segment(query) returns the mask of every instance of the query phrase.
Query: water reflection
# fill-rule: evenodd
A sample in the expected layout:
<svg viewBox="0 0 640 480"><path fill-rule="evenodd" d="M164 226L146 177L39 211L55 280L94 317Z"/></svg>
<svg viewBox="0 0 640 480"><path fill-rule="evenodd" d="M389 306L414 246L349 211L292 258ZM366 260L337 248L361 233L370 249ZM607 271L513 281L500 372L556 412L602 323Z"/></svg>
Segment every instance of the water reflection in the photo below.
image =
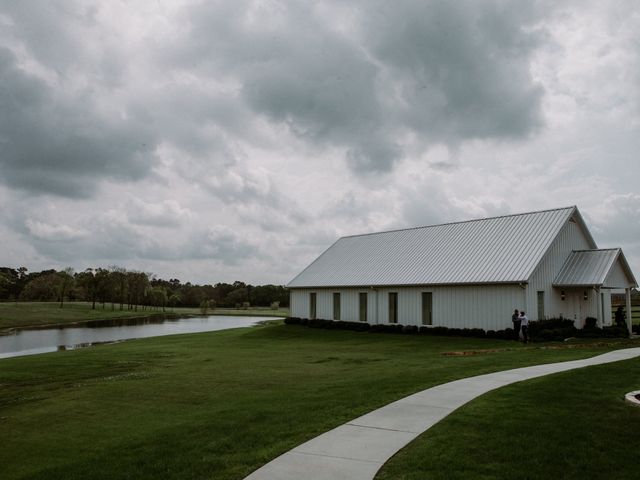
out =
<svg viewBox="0 0 640 480"><path fill-rule="evenodd" d="M152 317L115 319L102 321L89 321L79 324L51 327L39 327L31 329L17 330L8 335L0 336L0 358L10 357L76 349L131 339L189 333L194 333L250 326L266 319L262 317L245 317L219 316L180 318L156 316Z"/></svg>

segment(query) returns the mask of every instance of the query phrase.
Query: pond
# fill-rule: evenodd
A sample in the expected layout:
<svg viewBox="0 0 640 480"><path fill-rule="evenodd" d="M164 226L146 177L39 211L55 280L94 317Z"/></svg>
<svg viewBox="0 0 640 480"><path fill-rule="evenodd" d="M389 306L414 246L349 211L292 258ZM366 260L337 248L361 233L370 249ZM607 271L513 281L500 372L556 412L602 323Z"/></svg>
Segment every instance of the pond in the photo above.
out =
<svg viewBox="0 0 640 480"><path fill-rule="evenodd" d="M30 329L18 329L9 334L0 336L0 358L4 358L83 348L106 343L111 343L125 340L179 334L204 332L251 326L274 317L204 316L202 317L174 318L151 317L93 321L53 327L41 327Z"/></svg>

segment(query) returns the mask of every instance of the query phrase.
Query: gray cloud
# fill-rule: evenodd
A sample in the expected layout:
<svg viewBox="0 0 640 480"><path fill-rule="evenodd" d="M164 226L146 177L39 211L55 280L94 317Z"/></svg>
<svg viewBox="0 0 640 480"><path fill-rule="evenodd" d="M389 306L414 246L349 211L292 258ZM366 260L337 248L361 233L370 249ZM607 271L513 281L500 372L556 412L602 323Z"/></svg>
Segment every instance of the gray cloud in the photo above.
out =
<svg viewBox="0 0 640 480"><path fill-rule="evenodd" d="M98 112L90 95L82 94L70 98L20 67L16 56L8 49L0 47L0 76L2 83L0 94L0 104L3 113L0 117L0 169L3 181L8 185L38 193L52 193L57 195L73 197L87 197L92 195L97 180L104 177L115 179L141 179L149 172L153 156L152 147L154 139L144 125L135 121L111 118Z"/></svg>
<svg viewBox="0 0 640 480"><path fill-rule="evenodd" d="M209 73L230 77L240 84L242 97L253 110L287 126L298 137L323 146L337 146L345 149L347 162L355 172L387 171L405 155L401 138L411 134L426 144L432 141L454 145L469 139L515 139L527 137L542 125L541 101L542 90L529 73L530 58L541 38L532 27L540 18L540 12L519 4L511 6L503 2L486 1L450 4L439 2L363 3L347 9L357 28L349 32L337 29L326 11L338 17L346 12L338 5L324 4L325 9L307 4L275 2L258 6L249 2L198 5L191 10L189 33L170 58L190 66L196 57Z"/></svg>
<svg viewBox="0 0 640 480"><path fill-rule="evenodd" d="M418 1L397 3L380 2L373 8L368 1L362 8L371 12L362 23L363 36L378 60L384 63L396 85L401 107L399 114L410 128L430 138L443 139L453 143L472 138L520 138L534 132L542 123L541 105L542 89L531 77L529 64L531 55L541 42L541 36L532 27L541 19L541 13L526 4L497 1L464 1L460 2Z"/></svg>
<svg viewBox="0 0 640 480"><path fill-rule="evenodd" d="M120 264L124 266L200 281L244 279L285 282L341 235L577 204L587 214L593 212L595 234L608 244L623 246L638 265L636 219L638 122L638 8L631 2L614 6L597 2L528 3L494 0L446 2L428 0L317 2L236 0L232 2L98 2L25 0L0 4L0 229L3 241L0 264L27 261L35 268Z"/></svg>
<svg viewBox="0 0 640 480"><path fill-rule="evenodd" d="M0 52L0 70L4 83L0 101L6 113L0 127L3 178L8 185L34 192L73 197L90 197L102 179L140 180L148 176L156 163L155 152L162 143L172 145L204 165L233 166L238 153L231 143L266 141L250 116L253 110L273 123L286 125L291 133L309 145L343 149L347 163L355 173L387 172L411 150L405 138L426 146L432 141L454 145L473 138L506 139L528 136L541 125L540 89L531 79L527 63L539 39L529 28L540 15L530 9L504 6L502 2L485 1L451 5L438 2L404 2L397 6L367 3L350 7L355 29L337 29L330 16L345 13L337 4L235 2L189 6L182 20L190 24L174 45L158 44L169 52L151 51L151 59L165 58L166 69L159 64L153 67L169 81L144 85L146 79L133 76L125 45L119 45L107 28L103 48L90 48L103 37L87 37L94 30L106 29L99 8L68 2L47 5L42 9L27 1L5 6L5 14L11 21L9 45ZM24 68L10 48L14 48L49 71L48 78ZM105 108L106 97L117 103Z"/></svg>
<svg viewBox="0 0 640 480"><path fill-rule="evenodd" d="M261 252L256 242L252 241L248 238L225 226L215 226L198 233L191 238L186 245L182 258L195 259L212 259L226 265L231 265L246 264L246 261L266 255L266 252Z"/></svg>

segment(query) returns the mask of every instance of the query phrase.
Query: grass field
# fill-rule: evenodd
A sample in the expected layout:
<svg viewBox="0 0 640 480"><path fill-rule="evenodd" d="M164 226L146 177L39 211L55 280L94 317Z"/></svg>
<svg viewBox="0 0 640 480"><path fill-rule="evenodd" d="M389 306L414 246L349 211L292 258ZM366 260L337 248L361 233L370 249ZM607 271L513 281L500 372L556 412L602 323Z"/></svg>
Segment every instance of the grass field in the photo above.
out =
<svg viewBox="0 0 640 480"><path fill-rule="evenodd" d="M391 459L376 476L376 480L423 480L514 479L550 479L581 480L640 479L636 453L640 428L640 408L626 405L623 400L624 393L640 389L640 360L628 361L576 370L515 384L487 394L461 408L428 431Z"/></svg>
<svg viewBox="0 0 640 480"><path fill-rule="evenodd" d="M270 308L266 308L254 307L255 308L243 309L237 309L217 308L211 312L216 315L245 316L262 316L285 317L289 316L289 310L286 308L281 308L274 310Z"/></svg>
<svg viewBox="0 0 640 480"><path fill-rule="evenodd" d="M155 315L162 314L162 310L150 309L143 310L139 306L137 311L124 309L120 311L118 304L113 311L108 303L103 310L102 305L96 305L96 309L92 310L91 303L83 302L71 302L65 303L63 308L60 308L59 303L43 302L13 302L9 303L0 303L0 329L57 324L61 324L85 321L117 318ZM199 314L201 310L194 308L175 308L166 312L187 315L194 314Z"/></svg>
<svg viewBox="0 0 640 480"><path fill-rule="evenodd" d="M96 305L95 311L91 307L91 303L83 302L67 302L62 309L58 303L44 302L22 302L0 303L0 330L18 327L23 327L70 323L94 320L101 320L128 317L144 317L152 315L201 315L200 308L167 308L164 313L158 308L131 310L119 310L118 304L113 311L110 304L106 304L104 310L101 305ZM208 314L223 315L278 316L288 316L288 310L284 309L274 310L263 308L255 308L250 310L234 309L224 309L209 310Z"/></svg>
<svg viewBox="0 0 640 480"><path fill-rule="evenodd" d="M296 445L357 416L419 390L459 378L533 364L573 359L601 353L609 349L593 345L580 348L549 349L496 340L394 335L311 329L274 323L261 327L139 340L81 350L0 360L0 463L4 479L121 479L144 478L181 479L238 479ZM636 437L626 439L625 445L617 445L620 436L612 436L613 422L600 439L600 449L619 448L626 451ZM550 389L547 396L536 397L553 418L557 415L556 392ZM498 351L468 356L445 356L443 352L494 348ZM569 422L560 441L582 431ZM626 340L615 342L617 347L638 343ZM518 406L520 398L510 398ZM549 449L556 440L549 438Z"/></svg>

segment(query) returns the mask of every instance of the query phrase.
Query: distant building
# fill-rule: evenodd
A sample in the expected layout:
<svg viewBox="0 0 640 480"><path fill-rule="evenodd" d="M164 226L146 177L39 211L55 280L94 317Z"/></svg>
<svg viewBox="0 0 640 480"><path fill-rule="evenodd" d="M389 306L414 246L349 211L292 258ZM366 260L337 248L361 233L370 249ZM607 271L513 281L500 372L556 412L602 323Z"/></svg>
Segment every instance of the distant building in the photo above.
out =
<svg viewBox="0 0 640 480"><path fill-rule="evenodd" d="M340 238L288 284L291 316L377 323L393 323L493 330L503 329L511 325L511 315L514 309L525 310L529 318L534 320L561 316L575 321L576 327L581 328L587 316L597 318L599 326L611 324L611 289L625 289L627 308L630 312L630 289L638 285L620 248L599 250L576 206L550 210L400 230L351 236Z"/></svg>

